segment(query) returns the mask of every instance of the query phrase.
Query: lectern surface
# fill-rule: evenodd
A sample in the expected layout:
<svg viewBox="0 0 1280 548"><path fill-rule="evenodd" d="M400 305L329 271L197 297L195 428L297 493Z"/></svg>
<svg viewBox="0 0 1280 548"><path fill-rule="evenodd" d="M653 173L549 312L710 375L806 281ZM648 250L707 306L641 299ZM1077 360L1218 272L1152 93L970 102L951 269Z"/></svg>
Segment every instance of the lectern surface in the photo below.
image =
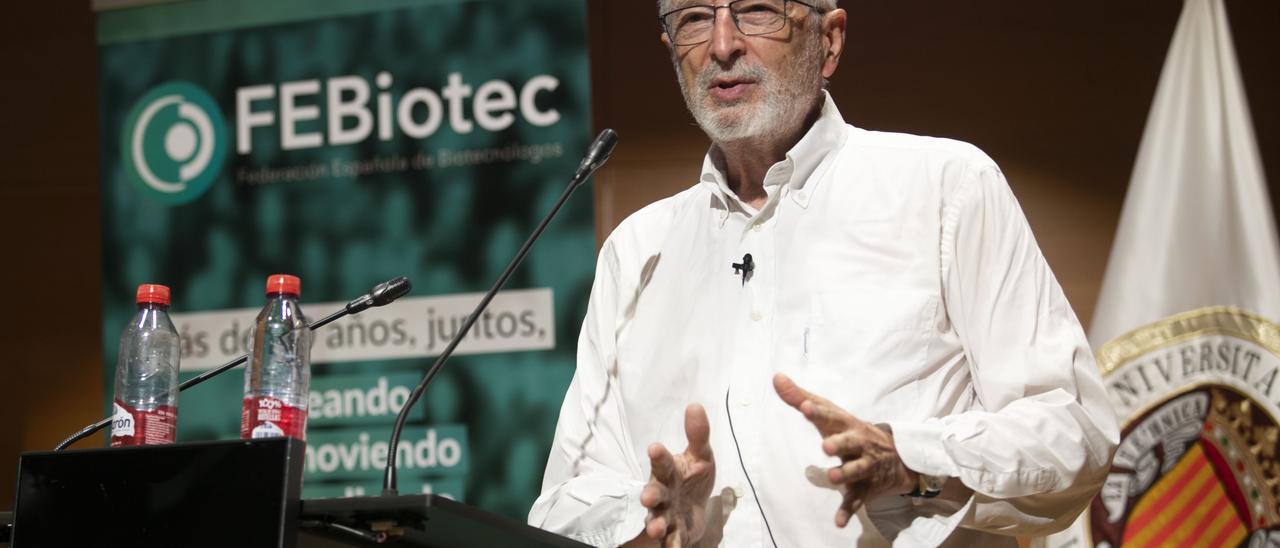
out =
<svg viewBox="0 0 1280 548"><path fill-rule="evenodd" d="M378 546L375 542L361 540L340 530L326 529L321 524L334 523L365 531L375 529L377 523L395 523L403 534L388 545L436 548L504 547L511 548L580 548L588 545L494 514L442 497L431 495L407 495L403 496L303 500L299 525L308 531L349 546ZM308 544L304 535L299 545L305 548Z"/></svg>
<svg viewBox="0 0 1280 548"><path fill-rule="evenodd" d="M293 546L304 448L301 443L282 438L269 440L186 443L163 446L28 453L21 456L11 548L109 546L147 547L192 546Z"/></svg>

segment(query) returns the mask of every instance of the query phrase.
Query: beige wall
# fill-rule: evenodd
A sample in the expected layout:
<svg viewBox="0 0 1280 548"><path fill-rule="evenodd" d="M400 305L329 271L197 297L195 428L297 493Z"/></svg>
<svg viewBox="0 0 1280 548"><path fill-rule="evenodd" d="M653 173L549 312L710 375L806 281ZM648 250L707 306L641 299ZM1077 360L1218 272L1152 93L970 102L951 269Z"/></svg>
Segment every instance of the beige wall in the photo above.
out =
<svg viewBox="0 0 1280 548"><path fill-rule="evenodd" d="M1032 225L1048 259L1082 321L1089 322L1143 126L1181 3L1078 1L1029 2L1012 0L957 1L913 0L874 2L842 0L850 19L846 54L830 88L846 120L863 128L957 138L980 146L1002 166ZM596 196L599 232L605 234L630 212L694 183L708 143L684 110L665 49L659 42L653 1L591 1L594 100L597 126L616 128L621 138L616 154L597 179ZM1280 62L1275 30L1280 22L1280 3L1261 1L1227 1L1267 170L1280 182Z"/></svg>
<svg viewBox="0 0 1280 548"><path fill-rule="evenodd" d="M100 258L97 168L97 141L93 26L87 2L21 2L6 6L0 21L0 252L0 301L6 304L0 316L0 491L0 510L10 510L19 451L48 449L101 412L100 308L99 285Z"/></svg>
<svg viewBox="0 0 1280 548"><path fill-rule="evenodd" d="M901 0L866 2L842 1L851 13L849 49L831 88L846 118L862 127L960 138L981 146L1003 166L1061 283L1084 321L1090 316L1145 116L1181 2ZM0 510L9 508L18 451L49 448L100 412L99 252L94 44L91 14L84 2L16 2L0 21L0 200L0 286L8 305L0 332L0 418ZM588 0L596 125L614 127L622 135L619 150L597 179L595 199L601 236L640 206L686 187L695 180L706 142L683 110L649 0ZM1264 0L1228 0L1239 53L1266 167L1280 181L1280 40L1280 3Z"/></svg>

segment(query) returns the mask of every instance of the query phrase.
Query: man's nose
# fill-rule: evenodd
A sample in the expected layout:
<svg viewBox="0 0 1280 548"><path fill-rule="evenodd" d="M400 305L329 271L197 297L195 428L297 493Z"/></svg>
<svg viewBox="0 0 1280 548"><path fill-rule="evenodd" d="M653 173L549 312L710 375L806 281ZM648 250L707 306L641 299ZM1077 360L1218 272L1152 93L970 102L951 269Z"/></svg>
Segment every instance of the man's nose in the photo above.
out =
<svg viewBox="0 0 1280 548"><path fill-rule="evenodd" d="M710 54L712 58L721 63L729 63L742 53L744 45L744 37L737 27L729 10L726 6L721 9L717 9L710 42Z"/></svg>

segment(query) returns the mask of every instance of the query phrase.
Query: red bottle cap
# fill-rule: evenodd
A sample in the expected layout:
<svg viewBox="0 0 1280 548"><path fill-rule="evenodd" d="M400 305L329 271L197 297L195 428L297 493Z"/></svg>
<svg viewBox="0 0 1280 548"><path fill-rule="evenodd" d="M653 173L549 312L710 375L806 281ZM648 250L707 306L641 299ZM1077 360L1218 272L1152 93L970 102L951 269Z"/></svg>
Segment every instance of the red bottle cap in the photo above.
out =
<svg viewBox="0 0 1280 548"><path fill-rule="evenodd" d="M155 284L143 284L138 286L136 294L136 304L143 304L152 303L167 306L170 304L170 290L167 286Z"/></svg>
<svg viewBox="0 0 1280 548"><path fill-rule="evenodd" d="M284 274L276 274L268 277L266 284L266 294L284 293L296 296L300 296L300 279L295 276Z"/></svg>

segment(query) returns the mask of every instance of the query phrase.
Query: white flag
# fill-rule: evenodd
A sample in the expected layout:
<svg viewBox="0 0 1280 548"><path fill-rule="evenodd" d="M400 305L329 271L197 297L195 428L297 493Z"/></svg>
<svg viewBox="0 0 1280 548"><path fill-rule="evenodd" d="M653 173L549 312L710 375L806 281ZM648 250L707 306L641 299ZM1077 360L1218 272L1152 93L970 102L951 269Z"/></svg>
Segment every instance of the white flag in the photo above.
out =
<svg viewBox="0 0 1280 548"><path fill-rule="evenodd" d="M1148 119L1089 335L1095 348L1135 328L1181 312L1212 306L1240 306L1274 321L1280 320L1280 259L1277 254L1276 231L1268 201L1264 176L1222 0L1187 0L1178 24Z"/></svg>
<svg viewBox="0 0 1280 548"><path fill-rule="evenodd" d="M1162 73L1141 144L1090 333L1112 402L1122 422L1121 442L1103 490L1073 528L1050 539L1051 546L1120 545L1236 546L1243 541L1280 544L1280 459L1277 454L1280 381L1280 267L1276 233L1223 0L1186 0Z"/></svg>

